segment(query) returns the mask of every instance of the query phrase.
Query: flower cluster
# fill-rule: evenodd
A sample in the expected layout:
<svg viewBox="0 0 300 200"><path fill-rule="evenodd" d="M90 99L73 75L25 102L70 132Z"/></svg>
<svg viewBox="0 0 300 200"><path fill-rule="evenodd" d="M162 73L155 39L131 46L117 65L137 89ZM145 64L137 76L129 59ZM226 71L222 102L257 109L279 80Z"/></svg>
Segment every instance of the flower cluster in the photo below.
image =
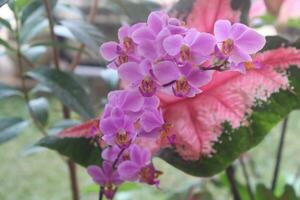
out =
<svg viewBox="0 0 300 200"><path fill-rule="evenodd" d="M155 169L151 161L151 153L148 148L139 146L137 142L139 138L158 138L173 145L176 143L176 138L172 131L172 125L164 121L163 113L159 106L158 94L163 93L180 98L187 98L192 97L201 92L201 87L209 83L214 70L237 70L243 73L251 69L259 67L256 63L252 62L251 55L260 50L264 45L265 41L264 37L242 24L237 23L232 25L228 20L220 20L215 23L214 35L197 31L196 29L185 27L183 22L177 19L169 17L166 13L158 11L150 14L146 23L140 23L130 26L126 25L120 28L118 34L119 42L106 42L100 48L100 52L103 58L110 62L108 67L117 70L122 82L126 89L111 92L108 96L108 100L100 121L100 129L102 133L102 139L108 146L102 151L103 167L91 166L87 169L94 181L99 184L108 199L112 199L118 185L123 181L138 181L152 185L159 185L158 176L162 173Z"/></svg>

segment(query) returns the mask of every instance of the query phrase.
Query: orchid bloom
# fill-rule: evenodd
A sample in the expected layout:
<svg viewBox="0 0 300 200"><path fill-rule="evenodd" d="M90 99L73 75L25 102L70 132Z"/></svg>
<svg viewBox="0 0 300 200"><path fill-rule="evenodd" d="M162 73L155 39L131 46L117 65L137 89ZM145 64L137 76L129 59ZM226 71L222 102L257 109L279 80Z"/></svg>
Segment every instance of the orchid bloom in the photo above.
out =
<svg viewBox="0 0 300 200"><path fill-rule="evenodd" d="M104 189L104 194L108 199L112 199L114 196L117 186L119 186L123 181L120 177L117 171L113 169L113 167L111 163L106 161L104 161L101 168L99 166L93 165L88 167L87 170L88 173L92 178L95 183L103 187Z"/></svg>
<svg viewBox="0 0 300 200"><path fill-rule="evenodd" d="M231 61L235 63L248 62L252 60L250 55L255 53L259 51L264 46L266 41L264 37L253 30L249 28L245 25L238 23L231 25L230 21L226 20L218 20L215 24L214 28L214 32L217 44L222 54L228 58L230 62Z"/></svg>
<svg viewBox="0 0 300 200"><path fill-rule="evenodd" d="M130 156L130 160L125 161L121 163L118 167L118 171L120 175L120 176L123 180L132 181L138 180L145 183L152 185L156 185L160 184L157 178L162 173L156 170L155 169L151 163L151 156L150 152L136 145L135 145L131 147Z"/></svg>
<svg viewBox="0 0 300 200"><path fill-rule="evenodd" d="M179 57L180 62L191 62L196 65L201 64L208 59L210 54L213 52L215 44L215 40L213 36L207 33L200 33L194 29L192 29L187 32L185 36L183 36L179 34L172 35L166 38L163 43L163 46L168 55L173 56Z"/></svg>

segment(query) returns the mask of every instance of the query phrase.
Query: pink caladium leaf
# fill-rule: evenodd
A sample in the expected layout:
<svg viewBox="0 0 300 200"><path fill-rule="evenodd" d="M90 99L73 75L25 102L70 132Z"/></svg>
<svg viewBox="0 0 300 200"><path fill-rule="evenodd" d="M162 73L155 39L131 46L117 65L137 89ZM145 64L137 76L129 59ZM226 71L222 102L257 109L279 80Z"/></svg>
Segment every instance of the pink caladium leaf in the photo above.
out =
<svg viewBox="0 0 300 200"><path fill-rule="evenodd" d="M300 51L295 48L280 48L260 53L255 56L254 61L261 63L261 69L249 69L246 74L242 74L235 72L216 72L211 83L203 88L203 92L194 98L182 100L172 98L168 98L164 96L161 99L165 120L169 123L174 124L173 131L176 135L176 139L175 150L186 163L196 167L192 170L177 160L171 161L167 155L169 153L163 152L160 156L172 164L189 173L196 175L213 175L205 170L209 168L216 169L215 173L221 169L215 166L228 164L241 153L239 150L234 150L228 155L224 152L232 150L226 149L226 141L222 141L226 138L232 149L239 149L244 151L255 145L248 145L252 142L256 144L263 138L262 132L265 132L272 120L278 122L285 115L293 109L299 106L299 97L295 94L299 92L299 80L292 78L299 75L299 69L295 69L291 73L289 66L300 64ZM267 113L262 113L269 108L264 108L272 105L275 110L268 110L268 112L275 112L274 116L268 116L272 119L259 118ZM279 104L285 102L287 97L291 99L289 108L280 108ZM233 137L246 137L248 140L239 139L240 145L233 146L237 141L230 142ZM224 130L224 122L230 126L230 137ZM245 133L244 127L249 127ZM253 114L256 118L252 120ZM264 121L259 123L258 119ZM256 114L257 109L261 110ZM284 109L291 109L288 112ZM242 134L251 134L246 136ZM234 135L235 134L240 134L240 136Z"/></svg>
<svg viewBox="0 0 300 200"><path fill-rule="evenodd" d="M214 28L214 23L219 19L227 19L231 21L232 22L238 22L239 20L240 15L240 11L231 9L231 0L216 0L212 1L208 0L196 0L194 4L193 8L187 19L187 26L195 28L199 30L199 31L203 31L207 32L212 33Z"/></svg>
<svg viewBox="0 0 300 200"><path fill-rule="evenodd" d="M78 138L83 137L88 138L93 137L98 134L100 135L99 124L99 120L100 119L96 118L75 126L65 129L58 134L59 137L68 138Z"/></svg>

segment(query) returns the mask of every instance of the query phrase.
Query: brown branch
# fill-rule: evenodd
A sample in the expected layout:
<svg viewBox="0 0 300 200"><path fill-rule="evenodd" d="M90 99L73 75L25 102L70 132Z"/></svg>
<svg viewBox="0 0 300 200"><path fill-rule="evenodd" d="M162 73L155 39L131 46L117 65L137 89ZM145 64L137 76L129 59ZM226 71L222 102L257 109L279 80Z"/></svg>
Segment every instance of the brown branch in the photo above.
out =
<svg viewBox="0 0 300 200"><path fill-rule="evenodd" d="M53 50L53 58L56 70L60 70L59 59L59 52L56 45L55 44L57 44L57 40L56 36L54 32L54 25L52 13L50 3L49 5L49 0L44 0L44 4L46 9L48 21L49 21L49 26L51 39L54 44L52 50ZM75 162L70 159L69 159L66 161L68 166L70 177L71 187L72 195L72 199L75 200L79 200L79 192L77 180L76 166ZM70 117L70 111L66 106L62 104L62 110L64 119L69 119Z"/></svg>
<svg viewBox="0 0 300 200"><path fill-rule="evenodd" d="M85 45L82 43L80 46L79 50L75 56L74 57L69 67L72 72L75 68L76 68L79 63L81 59L82 53L83 53L85 49ZM95 20L98 7L99 1L100 0L93 0L91 3L89 14L88 21L92 24L93 24Z"/></svg>
<svg viewBox="0 0 300 200"><path fill-rule="evenodd" d="M44 2L45 7L47 15L48 20L49 22L49 26L51 39L54 43L55 44L57 43L57 39L55 34L54 31L54 25L53 18L51 10L51 6L49 2L49 0L43 0ZM53 45L52 50L53 54L53 58L56 70L60 70L59 61L59 53L58 49L56 45Z"/></svg>
<svg viewBox="0 0 300 200"><path fill-rule="evenodd" d="M226 169L227 180L228 179L233 197L234 200L241 200L241 198L236 184L235 175L234 167L232 165L230 166Z"/></svg>
<svg viewBox="0 0 300 200"><path fill-rule="evenodd" d="M288 117L286 117L283 122L281 133L279 144L276 157L276 162L274 170L272 182L271 189L274 193L274 191L276 187L278 177L279 173L280 166L282 154L284 142L285 137L287 128L288 121Z"/></svg>
<svg viewBox="0 0 300 200"><path fill-rule="evenodd" d="M246 181L246 185L250 199L253 200L254 200L254 196L253 192L251 188L249 176L244 160L243 155L239 158L240 163L242 167L243 174Z"/></svg>
<svg viewBox="0 0 300 200"><path fill-rule="evenodd" d="M71 186L73 193L73 200L77 200L81 199L79 197L79 192L77 180L76 167L75 163L70 159L68 159L67 162L68 165L70 178Z"/></svg>

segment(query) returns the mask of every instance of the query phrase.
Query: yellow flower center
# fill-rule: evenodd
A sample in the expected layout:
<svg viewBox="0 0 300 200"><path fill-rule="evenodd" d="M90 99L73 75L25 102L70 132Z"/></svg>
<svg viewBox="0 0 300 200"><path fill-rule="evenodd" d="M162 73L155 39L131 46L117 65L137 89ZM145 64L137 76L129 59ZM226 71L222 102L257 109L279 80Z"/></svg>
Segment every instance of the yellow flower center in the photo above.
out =
<svg viewBox="0 0 300 200"><path fill-rule="evenodd" d="M232 39L228 39L222 42L221 52L224 53L222 54L229 56L232 51L234 47L233 43L234 45L234 43Z"/></svg>
<svg viewBox="0 0 300 200"><path fill-rule="evenodd" d="M182 45L180 51L180 57L182 61L186 61L191 59L191 52L189 47L185 45Z"/></svg>

